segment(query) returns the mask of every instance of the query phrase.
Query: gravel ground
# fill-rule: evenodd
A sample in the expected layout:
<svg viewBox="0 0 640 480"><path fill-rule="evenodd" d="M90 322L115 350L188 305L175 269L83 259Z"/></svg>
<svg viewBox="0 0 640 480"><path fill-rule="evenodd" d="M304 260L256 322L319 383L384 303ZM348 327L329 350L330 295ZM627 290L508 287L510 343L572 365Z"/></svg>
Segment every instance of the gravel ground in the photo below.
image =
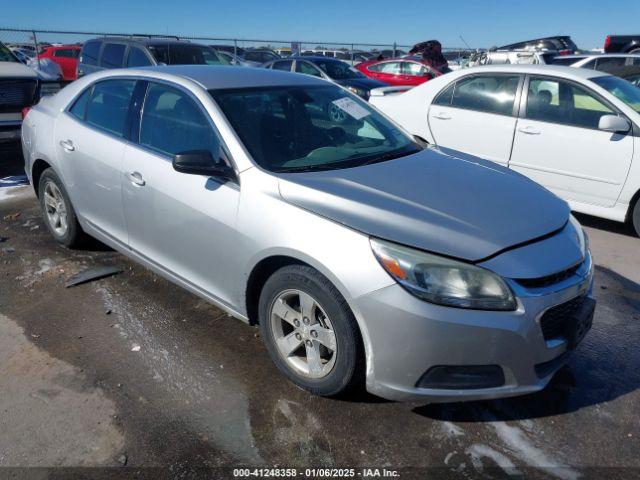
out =
<svg viewBox="0 0 640 480"><path fill-rule="evenodd" d="M509 473L565 479L596 476L635 478L640 474L640 391L640 330L640 242L624 226L580 216L589 234L596 265L595 292L598 302L593 330L546 390L536 394L507 400L444 405L422 405L387 402L368 395L346 400L318 399L291 385L273 366L255 328L226 316L223 312L97 243L83 250L70 251L55 244L45 229L31 186L21 186L20 162L10 153L0 152L0 275L0 468L0 476L50 478L85 476L192 477L232 471L210 469L242 466L333 467L374 467L400 470L405 477L432 472L451 477L502 476ZM121 274L73 288L63 288L69 277L90 266L117 265L125 269Z"/></svg>

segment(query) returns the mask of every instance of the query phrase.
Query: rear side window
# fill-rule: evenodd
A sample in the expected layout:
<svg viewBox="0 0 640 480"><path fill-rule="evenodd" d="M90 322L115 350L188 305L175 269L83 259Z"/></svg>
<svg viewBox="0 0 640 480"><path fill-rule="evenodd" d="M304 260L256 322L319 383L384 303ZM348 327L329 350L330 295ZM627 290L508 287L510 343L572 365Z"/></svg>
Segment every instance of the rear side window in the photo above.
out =
<svg viewBox="0 0 640 480"><path fill-rule="evenodd" d="M69 110L72 115L81 120L84 120L85 118L86 109L91 92L91 87L89 87L78 97L73 105Z"/></svg>
<svg viewBox="0 0 640 480"><path fill-rule="evenodd" d="M146 96L141 123L139 143L161 153L172 156L178 153L196 150L209 150L215 158L220 156L220 143L216 134L202 110L190 96L178 89L162 84L150 83Z"/></svg>
<svg viewBox="0 0 640 480"><path fill-rule="evenodd" d="M104 47L102 54L100 65L106 68L120 68L123 66L124 54L126 49L126 45L122 44L113 44L107 43Z"/></svg>
<svg viewBox="0 0 640 480"><path fill-rule="evenodd" d="M503 115L512 115L517 88L520 80L519 76L499 75L495 76L485 75L465 78L457 82L452 101L452 105L459 108Z"/></svg>
<svg viewBox="0 0 640 480"><path fill-rule="evenodd" d="M625 65L627 58L623 57L609 57L604 55L596 60L596 65L595 70L607 70L613 68L617 68L622 67Z"/></svg>
<svg viewBox="0 0 640 480"><path fill-rule="evenodd" d="M321 72L315 67L309 63L305 61L296 61L296 72L314 76L318 77L322 77Z"/></svg>
<svg viewBox="0 0 640 480"><path fill-rule="evenodd" d="M107 80L95 84L89 101L87 105L85 120L89 124L121 137L124 137L125 124L133 91L135 86L136 80Z"/></svg>
<svg viewBox="0 0 640 480"><path fill-rule="evenodd" d="M446 89L439 93L433 103L435 105L451 105L454 90L455 86L455 83L453 83L446 88Z"/></svg>
<svg viewBox="0 0 640 480"><path fill-rule="evenodd" d="M85 43L82 50L82 63L89 65L98 65L99 54L100 50L101 43L97 41L90 41Z"/></svg>
<svg viewBox="0 0 640 480"><path fill-rule="evenodd" d="M277 61L273 63L272 68L273 69L275 70L290 71L293 62L290 60L286 60L284 61Z"/></svg>
<svg viewBox="0 0 640 480"><path fill-rule="evenodd" d="M74 58L78 57L79 50L75 49L58 49L53 52L53 56L57 57L70 58Z"/></svg>
<svg viewBox="0 0 640 480"><path fill-rule="evenodd" d="M150 61L145 53L140 49L135 47L131 47L129 51L127 62L127 67L138 67L147 66L151 65L151 61Z"/></svg>

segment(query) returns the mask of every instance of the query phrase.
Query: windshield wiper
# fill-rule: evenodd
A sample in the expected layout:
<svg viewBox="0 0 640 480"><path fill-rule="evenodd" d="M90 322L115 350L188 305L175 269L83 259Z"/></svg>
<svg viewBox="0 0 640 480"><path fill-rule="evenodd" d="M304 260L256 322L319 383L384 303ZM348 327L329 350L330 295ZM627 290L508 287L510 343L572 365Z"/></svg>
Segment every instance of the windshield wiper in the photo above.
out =
<svg viewBox="0 0 640 480"><path fill-rule="evenodd" d="M360 166L364 166L372 164L386 161L411 155L420 151L417 149L413 151L391 152L370 159L358 165Z"/></svg>

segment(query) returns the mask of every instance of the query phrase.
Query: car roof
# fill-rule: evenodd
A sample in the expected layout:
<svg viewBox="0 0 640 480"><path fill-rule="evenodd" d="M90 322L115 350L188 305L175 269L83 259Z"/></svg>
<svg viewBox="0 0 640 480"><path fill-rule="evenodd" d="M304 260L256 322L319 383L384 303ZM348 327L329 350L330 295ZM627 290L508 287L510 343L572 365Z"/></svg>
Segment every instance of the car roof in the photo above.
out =
<svg viewBox="0 0 640 480"><path fill-rule="evenodd" d="M297 73L267 69L235 66L191 65L169 65L140 68L142 69L128 69L106 70L114 75L130 75L139 72L152 77L157 73L159 78L167 78L167 76L173 76L194 81L207 90L216 89L241 88L301 85L327 85L326 81L309 75L301 75Z"/></svg>
<svg viewBox="0 0 640 480"><path fill-rule="evenodd" d="M633 58L640 57L640 55L636 54L622 53L607 53L594 52L590 53L576 54L569 55L565 55L554 57L557 58L574 58L579 59L601 57L625 57L623 58L631 57Z"/></svg>
<svg viewBox="0 0 640 480"><path fill-rule="evenodd" d="M518 73L526 74L549 75L555 75L567 78L571 78L580 80L584 80L611 75L609 73L588 69L576 68L570 66L550 65L505 64L501 65L484 65L457 70L455 73L460 74L475 72Z"/></svg>
<svg viewBox="0 0 640 480"><path fill-rule="evenodd" d="M129 43L142 44L147 46L160 45L184 45L207 46L205 45L188 41L171 38L161 38L155 37L151 38L145 37L126 37L109 36L105 37L99 37L91 39L91 41L111 41L123 43Z"/></svg>
<svg viewBox="0 0 640 480"><path fill-rule="evenodd" d="M288 57L288 59L305 60L312 62L316 61L331 62L340 62L345 63L338 59L322 56L310 56L300 55L296 55L294 56Z"/></svg>

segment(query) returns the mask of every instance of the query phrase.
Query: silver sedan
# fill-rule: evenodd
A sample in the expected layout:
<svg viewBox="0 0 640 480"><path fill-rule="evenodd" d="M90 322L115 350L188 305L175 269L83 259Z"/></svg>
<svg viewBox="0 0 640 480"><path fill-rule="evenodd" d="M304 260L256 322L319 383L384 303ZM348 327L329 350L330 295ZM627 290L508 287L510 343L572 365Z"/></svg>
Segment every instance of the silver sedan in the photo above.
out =
<svg viewBox="0 0 640 480"><path fill-rule="evenodd" d="M197 66L179 66L144 69L113 70L86 76L30 110L24 122L22 139L27 172L37 193L48 228L57 242L70 247L80 244L89 234L248 323L259 324L271 357L281 371L297 385L319 395L336 395L365 385L370 392L394 400L448 401L511 396L542 389L589 329L593 317L592 264L585 234L563 201L521 175L477 158L420 146L400 128L357 97L338 86L313 77L262 69ZM337 124L329 113L339 107L345 119Z"/></svg>

